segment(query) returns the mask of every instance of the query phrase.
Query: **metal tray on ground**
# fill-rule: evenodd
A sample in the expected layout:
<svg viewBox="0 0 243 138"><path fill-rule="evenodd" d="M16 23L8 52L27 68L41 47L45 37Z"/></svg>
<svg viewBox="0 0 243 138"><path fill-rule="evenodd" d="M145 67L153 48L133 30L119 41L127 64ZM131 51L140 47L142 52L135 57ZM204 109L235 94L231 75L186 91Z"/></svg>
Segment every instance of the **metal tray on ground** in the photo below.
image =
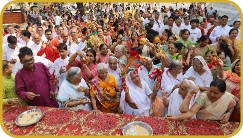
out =
<svg viewBox="0 0 243 138"><path fill-rule="evenodd" d="M36 123L39 122L40 119L44 116L44 112L41 110L37 108L35 108L25 111L18 116L15 121L16 125L21 126L28 126Z"/></svg>
<svg viewBox="0 0 243 138"><path fill-rule="evenodd" d="M138 135L143 136L141 135L136 133L136 129L132 128L133 126L137 126L136 125L145 129L148 131L148 135L146 136L151 136L153 135L153 131L151 127L151 126L146 123L139 121L136 121L128 123L125 127L124 125L122 132L124 136L132 136L132 135L135 136L140 136ZM131 134L127 135L127 131L130 131L130 133Z"/></svg>

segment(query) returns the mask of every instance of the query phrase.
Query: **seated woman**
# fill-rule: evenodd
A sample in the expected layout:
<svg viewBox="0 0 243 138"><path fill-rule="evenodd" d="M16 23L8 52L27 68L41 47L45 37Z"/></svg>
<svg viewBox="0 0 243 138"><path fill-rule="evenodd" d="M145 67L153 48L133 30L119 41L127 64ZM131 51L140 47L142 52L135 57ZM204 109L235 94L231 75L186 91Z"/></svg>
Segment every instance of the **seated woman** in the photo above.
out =
<svg viewBox="0 0 243 138"><path fill-rule="evenodd" d="M190 109L190 110L185 113L181 114L177 116L167 115L166 117L167 119L178 120L188 119L195 115L196 114L197 119L208 120L212 120L219 121L222 123L226 123L228 122L235 105L238 100L235 96L227 92L226 91L226 84L224 81L220 80L214 80L216 81L212 81L210 85L210 89L201 94ZM184 99L190 101L191 95L189 95ZM188 104L189 106L189 102L187 102Z"/></svg>
<svg viewBox="0 0 243 138"><path fill-rule="evenodd" d="M195 54L196 56L200 56L205 57L205 53L209 50L210 50L210 47L208 46L209 40L208 36L204 35L200 37L197 42L197 48L195 50Z"/></svg>
<svg viewBox="0 0 243 138"><path fill-rule="evenodd" d="M182 61L182 57L178 52L178 47L176 45L178 44L175 43L171 43L173 44L169 44L168 47L168 52L172 57L173 60L177 60Z"/></svg>
<svg viewBox="0 0 243 138"><path fill-rule="evenodd" d="M217 54L219 52L224 52L226 55L225 64L230 65L231 64L231 60L232 54L230 49L229 48L228 44L223 42L222 42L218 44L218 46L216 50Z"/></svg>
<svg viewBox="0 0 243 138"><path fill-rule="evenodd" d="M232 62L231 68L232 66L232 70L223 71L223 61L219 59L219 65L220 63L219 72L219 78L225 81L227 86L226 88L227 92L232 93L232 92L235 88L239 88L240 86L240 60L238 59L235 60L233 64Z"/></svg>
<svg viewBox="0 0 243 138"><path fill-rule="evenodd" d="M108 73L113 75L115 77L116 81L117 84L120 89L122 86L122 85L121 70L118 64L118 62L119 62L117 58L113 56L110 56L108 60Z"/></svg>
<svg viewBox="0 0 243 138"><path fill-rule="evenodd" d="M126 65L127 63L127 57L125 51L125 49L123 45L117 45L115 48L114 52L115 56L119 61L119 62L121 65L123 69Z"/></svg>
<svg viewBox="0 0 243 138"><path fill-rule="evenodd" d="M182 105L184 99L186 98L187 94L194 95L195 93L195 97L190 100L189 108L191 108L194 103L196 99L199 95L198 90L198 86L197 88L193 81L185 79L181 82L181 83L179 88L175 89L172 94L168 97L168 93L167 92L163 93L163 102L166 108L167 106L168 110L168 114L175 116L179 115L184 112L184 108L181 109L181 105Z"/></svg>
<svg viewBox="0 0 243 138"><path fill-rule="evenodd" d="M154 100L159 87L157 88L156 86L153 91L154 92L152 92L147 84L147 83L140 79L139 75L136 70L129 72L126 76L126 89L122 91L121 96L120 103L120 107L123 112L123 114L128 114L144 116L149 116L149 112L151 104L151 99L152 101Z"/></svg>
<svg viewBox="0 0 243 138"><path fill-rule="evenodd" d="M59 100L59 105L62 109L63 107L74 111L83 110L90 111L91 109L90 99L88 98L89 94L89 88L84 79L82 78L81 69L77 67L71 67L67 72L67 76L66 78L61 85L57 97L58 102Z"/></svg>
<svg viewBox="0 0 243 138"><path fill-rule="evenodd" d="M97 76L91 81L90 86L90 92L91 100L93 108L93 113L95 114L101 111L101 112L114 113L118 113L119 101L120 101L119 97L120 96L116 93L121 91L120 90L118 87L114 76L110 74L108 74L108 68L107 64L103 63L99 63L97 67L98 76Z"/></svg>
<svg viewBox="0 0 243 138"><path fill-rule="evenodd" d="M183 78L186 79L184 78L194 81L194 83L198 86L200 91L203 92L203 91L207 91L209 87L211 82L213 81L213 77L210 69L209 69L207 64L205 60L201 56L197 56L193 58L192 65L187 71L184 75Z"/></svg>

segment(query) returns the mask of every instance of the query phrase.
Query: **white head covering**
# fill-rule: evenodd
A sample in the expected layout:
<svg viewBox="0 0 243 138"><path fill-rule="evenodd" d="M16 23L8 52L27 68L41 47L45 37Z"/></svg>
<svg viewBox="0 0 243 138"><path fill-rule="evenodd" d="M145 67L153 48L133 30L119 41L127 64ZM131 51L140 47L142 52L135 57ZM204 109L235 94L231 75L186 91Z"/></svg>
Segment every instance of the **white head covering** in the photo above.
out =
<svg viewBox="0 0 243 138"><path fill-rule="evenodd" d="M144 90L138 87L132 82L130 74L132 72L129 72L126 76L126 84L129 89L129 94L132 101L136 104L137 107L140 115L141 114L144 112L148 111L150 108L150 100L146 94ZM125 98L125 92L122 92L121 101L123 98L123 102L120 103L120 106L123 111L124 111L125 107L125 102L124 104Z"/></svg>
<svg viewBox="0 0 243 138"><path fill-rule="evenodd" d="M193 58L193 59L197 58L196 59L200 60L201 64L202 62L203 68L203 69L210 73L211 74L212 74L210 69L209 69L207 64L203 57L201 56L197 56Z"/></svg>

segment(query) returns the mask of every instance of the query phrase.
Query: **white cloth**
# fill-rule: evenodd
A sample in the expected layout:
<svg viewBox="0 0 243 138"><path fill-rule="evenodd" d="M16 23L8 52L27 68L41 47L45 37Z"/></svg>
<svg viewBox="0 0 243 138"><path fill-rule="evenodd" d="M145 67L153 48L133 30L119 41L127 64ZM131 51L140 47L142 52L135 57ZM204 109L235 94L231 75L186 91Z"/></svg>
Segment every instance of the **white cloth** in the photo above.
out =
<svg viewBox="0 0 243 138"><path fill-rule="evenodd" d="M192 27L191 26L190 24L186 25L187 24L183 23L184 28L188 30Z"/></svg>
<svg viewBox="0 0 243 138"><path fill-rule="evenodd" d="M33 44L29 47L32 51L33 52L33 56L37 56L37 54L40 49L42 45L42 42L40 42L37 46L35 43Z"/></svg>
<svg viewBox="0 0 243 138"><path fill-rule="evenodd" d="M133 83L131 79L130 72L129 72L126 77L126 84L129 89L129 94L132 101L131 102L135 103L138 109L134 109L129 106L127 102L126 104L125 98L125 94L124 90L122 91L120 101L120 107L124 114L140 115L143 116L149 116L150 102L150 98L149 100L148 94L149 96L152 92L148 86L147 83L142 80L141 81L142 85L142 89L138 87Z"/></svg>
<svg viewBox="0 0 243 138"><path fill-rule="evenodd" d="M180 31L178 27L174 25L173 25L172 29L171 29L173 34L176 36L179 36ZM165 29L169 29L171 28L167 25L165 25L162 29L162 33Z"/></svg>
<svg viewBox="0 0 243 138"><path fill-rule="evenodd" d="M30 48L33 44L36 44L31 40L30 39L26 45L26 46Z"/></svg>
<svg viewBox="0 0 243 138"><path fill-rule="evenodd" d="M141 79L147 83L151 91L153 91L155 82L156 82L156 76L153 74L151 73L155 71L156 68L157 70L157 66L153 65L151 70L150 71L149 73L146 68L144 66L140 66L139 70L138 68L138 73ZM154 77L154 79L152 79L148 76L151 75L151 77Z"/></svg>
<svg viewBox="0 0 243 138"><path fill-rule="evenodd" d="M43 34L41 38L41 39L43 42L47 42L47 39L45 35Z"/></svg>
<svg viewBox="0 0 243 138"><path fill-rule="evenodd" d="M69 63L69 57L65 58L66 59L61 59L61 57L59 57L59 58L55 60L53 65L55 73L54 73L56 77L58 80L58 86L60 87L63 81L66 77L67 76L67 72L65 72L61 74L59 72L61 68L62 67L65 71L66 69L66 67Z"/></svg>
<svg viewBox="0 0 243 138"><path fill-rule="evenodd" d="M68 46L70 50L69 51L69 55L70 57L75 53L77 52L79 42L78 44L74 42L72 42L70 46L68 43ZM82 39L78 38L78 42L82 41L80 40Z"/></svg>
<svg viewBox="0 0 243 138"><path fill-rule="evenodd" d="M181 105L182 104L184 99L183 98L179 93L179 88L178 88L174 90L168 98L169 103L168 110L168 114L170 114L174 116L178 116L178 115L182 114L179 109ZM200 94L199 91L197 94L192 96L189 106L189 110L190 109ZM195 115L191 118L196 118L196 115Z"/></svg>
<svg viewBox="0 0 243 138"><path fill-rule="evenodd" d="M236 39L241 40L241 35L240 37L241 32L240 29L241 31L240 27L238 30L238 34L236 38Z"/></svg>
<svg viewBox="0 0 243 138"><path fill-rule="evenodd" d="M54 17L55 25L60 25L60 21L62 20L60 16L56 16Z"/></svg>
<svg viewBox="0 0 243 138"><path fill-rule="evenodd" d="M190 35L189 38L191 38L191 40L193 40L193 42L196 42L202 36L201 30L199 28L195 28L195 29L189 28ZM193 38L193 39L192 39Z"/></svg>
<svg viewBox="0 0 243 138"><path fill-rule="evenodd" d="M212 27L213 27L214 24L208 23L207 28L206 26L206 30L208 30Z"/></svg>
<svg viewBox="0 0 243 138"><path fill-rule="evenodd" d="M182 82L183 78L183 77L182 73L178 74L177 77L178 78L175 78L170 74L169 69L170 68L166 68L163 73L162 76L161 84L162 90L159 90L157 94L158 97L162 98L162 93L166 91L168 94L169 96L172 92L172 90L174 86Z"/></svg>
<svg viewBox="0 0 243 138"><path fill-rule="evenodd" d="M151 21L147 18L146 17L143 23L143 25L147 24Z"/></svg>
<svg viewBox="0 0 243 138"><path fill-rule="evenodd" d="M217 44L216 38L221 36L224 35L229 36L229 31L233 28L226 25L225 27L219 26L215 27L211 33L209 37L212 42L212 44Z"/></svg>
<svg viewBox="0 0 243 138"><path fill-rule="evenodd" d="M4 44L8 44L7 38L9 38L7 37L11 35L16 37L16 36L15 32L14 34L6 34L3 38L3 42Z"/></svg>
<svg viewBox="0 0 243 138"><path fill-rule="evenodd" d="M89 89L89 88L84 79L82 77L81 81L78 86L75 86L70 83L65 79L61 85L61 86L58 93L57 98L57 100L61 102L61 103L65 101L68 102L66 101L77 100L81 98L81 97L88 98L85 96L85 92L78 92L77 89L78 88L81 86ZM88 103L84 105L84 109L82 109L88 111L92 110L91 105L91 103Z"/></svg>

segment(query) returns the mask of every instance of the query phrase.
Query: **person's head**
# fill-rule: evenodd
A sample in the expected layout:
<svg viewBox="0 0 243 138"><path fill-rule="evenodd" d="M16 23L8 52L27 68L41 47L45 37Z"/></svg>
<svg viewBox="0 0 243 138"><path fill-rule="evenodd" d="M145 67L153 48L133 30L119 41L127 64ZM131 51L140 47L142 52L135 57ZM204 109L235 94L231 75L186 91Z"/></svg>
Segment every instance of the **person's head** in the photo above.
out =
<svg viewBox="0 0 243 138"><path fill-rule="evenodd" d="M103 36L104 35L103 32L102 28L98 28L98 34L99 36Z"/></svg>
<svg viewBox="0 0 243 138"><path fill-rule="evenodd" d="M221 18L221 22L220 20L221 24L221 26L223 26L227 25L228 21L228 16L227 15L223 15Z"/></svg>
<svg viewBox="0 0 243 138"><path fill-rule="evenodd" d="M14 33L14 29L13 29L12 25L8 25L7 28L7 30L9 34L13 34Z"/></svg>
<svg viewBox="0 0 243 138"><path fill-rule="evenodd" d="M182 21L181 18L176 18L175 22L178 27L181 26Z"/></svg>
<svg viewBox="0 0 243 138"><path fill-rule="evenodd" d="M181 35L182 39L187 40L188 39L190 35L190 31L186 29L182 29L184 30L181 30Z"/></svg>
<svg viewBox="0 0 243 138"><path fill-rule="evenodd" d="M117 45L115 48L114 53L116 58L119 58L125 54L125 49L123 45Z"/></svg>
<svg viewBox="0 0 243 138"><path fill-rule="evenodd" d="M213 18L212 16L209 21L212 25L213 24L215 20L214 16Z"/></svg>
<svg viewBox="0 0 243 138"><path fill-rule="evenodd" d="M204 36L201 36L197 42L199 46L200 47L204 47L208 45L209 41L209 39L207 35L202 35Z"/></svg>
<svg viewBox="0 0 243 138"><path fill-rule="evenodd" d="M53 39L52 30L50 29L46 29L45 31L45 35L47 40L52 40Z"/></svg>
<svg viewBox="0 0 243 138"><path fill-rule="evenodd" d="M181 54L179 55L184 55L184 51L185 47L181 42L177 42L175 43L174 44L176 49L177 47L177 53Z"/></svg>
<svg viewBox="0 0 243 138"><path fill-rule="evenodd" d="M103 55L107 55L108 51L108 48L106 44L101 44L99 47L100 53Z"/></svg>
<svg viewBox="0 0 243 138"><path fill-rule="evenodd" d="M27 30L22 30L21 33L21 38L25 41L29 40L30 39L31 33Z"/></svg>
<svg viewBox="0 0 243 138"><path fill-rule="evenodd" d="M108 60L109 66L109 68L115 71L117 70L118 60L116 57L112 56L110 56Z"/></svg>
<svg viewBox="0 0 243 138"><path fill-rule="evenodd" d="M173 36L172 35L168 37L168 44L171 44L175 42L175 40Z"/></svg>
<svg viewBox="0 0 243 138"><path fill-rule="evenodd" d="M199 72L203 70L204 70L203 67L203 63L197 58L193 58L192 64L194 71ZM204 60L204 59L203 58L203 60Z"/></svg>
<svg viewBox="0 0 243 138"><path fill-rule="evenodd" d="M178 47L177 49L175 45L177 44L173 43L172 43L168 45L168 53L172 55L173 56L176 52L177 54Z"/></svg>
<svg viewBox="0 0 243 138"><path fill-rule="evenodd" d="M187 15L185 18L184 16L184 23L187 25L189 25L190 21L190 19Z"/></svg>
<svg viewBox="0 0 243 138"><path fill-rule="evenodd" d="M218 44L224 42L224 43L228 43L228 36L224 35L222 35L219 37Z"/></svg>
<svg viewBox="0 0 243 138"><path fill-rule="evenodd" d="M174 15L178 17L179 15L179 11L175 10Z"/></svg>
<svg viewBox="0 0 243 138"><path fill-rule="evenodd" d="M10 62L5 60L3 60L2 63L2 70L3 68L2 72L3 70L3 75L8 75L9 77L12 73L12 66Z"/></svg>
<svg viewBox="0 0 243 138"><path fill-rule="evenodd" d="M68 69L67 74L66 80L70 82L70 83L74 85L78 85L81 81L82 80L82 76L81 69L78 67L72 67Z"/></svg>
<svg viewBox="0 0 243 138"><path fill-rule="evenodd" d="M39 36L42 36L44 32L43 33L43 28L42 27L38 27L36 31L37 34L38 32Z"/></svg>
<svg viewBox="0 0 243 138"><path fill-rule="evenodd" d="M17 38L15 36L11 35L7 37L8 46L12 49L15 49L17 45Z"/></svg>
<svg viewBox="0 0 243 138"><path fill-rule="evenodd" d="M194 82L190 80L186 79L185 79L181 82L178 93L183 97L183 100L185 98L188 93L189 92L195 88L196 86Z"/></svg>
<svg viewBox="0 0 243 138"><path fill-rule="evenodd" d="M237 29L239 29L239 28L241 24L241 22L240 21L236 21L233 23L233 27Z"/></svg>
<svg viewBox="0 0 243 138"><path fill-rule="evenodd" d="M180 74L183 70L183 66L181 62L178 60L172 60L169 66L168 67L170 72L176 75Z"/></svg>
<svg viewBox="0 0 243 138"><path fill-rule="evenodd" d="M200 25L203 29L205 26L205 21L202 21L200 24Z"/></svg>
<svg viewBox="0 0 243 138"><path fill-rule="evenodd" d="M131 37L132 41L137 40L138 39L138 35L136 31L134 31L133 33L132 31Z"/></svg>
<svg viewBox="0 0 243 138"><path fill-rule="evenodd" d="M228 44L227 44L223 42L219 43L219 44L216 50L218 52L225 52L225 54L231 58L232 56L231 50L229 49Z"/></svg>
<svg viewBox="0 0 243 138"><path fill-rule="evenodd" d="M20 26L19 25L15 25L14 28L15 32L18 33L20 32Z"/></svg>
<svg viewBox="0 0 243 138"><path fill-rule="evenodd" d="M168 22L166 23L170 26L173 26L174 20L174 18L172 16L168 18Z"/></svg>
<svg viewBox="0 0 243 138"><path fill-rule="evenodd" d="M57 31L55 32L59 35L61 35L64 31L63 27L61 26L57 26Z"/></svg>
<svg viewBox="0 0 243 138"><path fill-rule="evenodd" d="M162 35L167 37L167 38L172 35L172 34L169 29L165 29L162 33Z"/></svg>
<svg viewBox="0 0 243 138"><path fill-rule="evenodd" d="M214 51L210 50L208 50L205 54L205 60L208 64L209 63L212 61L212 56L216 53Z"/></svg>
<svg viewBox="0 0 243 138"><path fill-rule="evenodd" d="M34 35L33 33L32 40L36 45L39 45L41 41L41 36L40 38L39 34L35 33Z"/></svg>
<svg viewBox="0 0 243 138"><path fill-rule="evenodd" d="M219 79L215 80L210 83L209 94L208 96L211 101L215 101L217 100L225 93L226 89L226 85L225 81L221 80L222 79Z"/></svg>
<svg viewBox="0 0 243 138"><path fill-rule="evenodd" d="M108 74L108 68L107 64L103 63L99 63L97 66L98 77L101 79L104 79L102 80L106 79L106 78Z"/></svg>
<svg viewBox="0 0 243 138"><path fill-rule="evenodd" d="M64 43L59 43L57 47L58 50L61 58L64 59L67 57L67 45Z"/></svg>
<svg viewBox="0 0 243 138"><path fill-rule="evenodd" d="M215 19L214 24L214 26L219 26L220 25L220 21L217 19Z"/></svg>
<svg viewBox="0 0 243 138"><path fill-rule="evenodd" d="M199 23L199 20L197 19L191 19L190 22L191 28L195 29Z"/></svg>
<svg viewBox="0 0 243 138"><path fill-rule="evenodd" d="M169 54L164 54L165 58L164 61L165 59L165 67L169 67L170 63L171 65L172 60L172 56Z"/></svg>
<svg viewBox="0 0 243 138"><path fill-rule="evenodd" d="M63 41L63 43L65 43L69 40L68 39L69 36L67 32L63 32L61 36L61 37Z"/></svg>
<svg viewBox="0 0 243 138"><path fill-rule="evenodd" d="M70 34L70 35L73 39L78 37L77 28L75 27L71 29Z"/></svg>
<svg viewBox="0 0 243 138"><path fill-rule="evenodd" d="M139 75L137 71L131 71L130 74L131 80L134 85L139 86L141 84L141 80Z"/></svg>
<svg viewBox="0 0 243 138"><path fill-rule="evenodd" d="M88 51L87 49L86 55L89 59L91 62L96 63L96 51L93 49L89 49Z"/></svg>
<svg viewBox="0 0 243 138"><path fill-rule="evenodd" d="M149 23L150 25L154 25L154 19L152 18L149 19L150 22Z"/></svg>
<svg viewBox="0 0 243 138"><path fill-rule="evenodd" d="M229 32L229 38L231 39L235 39L237 36L239 32L238 29L234 28L232 28Z"/></svg>
<svg viewBox="0 0 243 138"><path fill-rule="evenodd" d="M232 68L232 72L237 73L235 74L240 74L240 70L241 72L240 67L240 61L241 60L237 59L232 63L231 68Z"/></svg>
<svg viewBox="0 0 243 138"><path fill-rule="evenodd" d="M200 15L200 11L196 11L195 14L196 17L199 17Z"/></svg>
<svg viewBox="0 0 243 138"><path fill-rule="evenodd" d="M152 69L153 63L152 59L148 57L147 56L145 62L144 67L149 71Z"/></svg>
<svg viewBox="0 0 243 138"><path fill-rule="evenodd" d="M29 70L33 69L34 65L34 61L35 61L34 59L32 50L28 47L23 47L19 49L19 53L18 56L20 60L20 63L23 64L23 67Z"/></svg>
<svg viewBox="0 0 243 138"><path fill-rule="evenodd" d="M223 52L217 52L217 56L223 61L224 64L226 60L226 54Z"/></svg>

